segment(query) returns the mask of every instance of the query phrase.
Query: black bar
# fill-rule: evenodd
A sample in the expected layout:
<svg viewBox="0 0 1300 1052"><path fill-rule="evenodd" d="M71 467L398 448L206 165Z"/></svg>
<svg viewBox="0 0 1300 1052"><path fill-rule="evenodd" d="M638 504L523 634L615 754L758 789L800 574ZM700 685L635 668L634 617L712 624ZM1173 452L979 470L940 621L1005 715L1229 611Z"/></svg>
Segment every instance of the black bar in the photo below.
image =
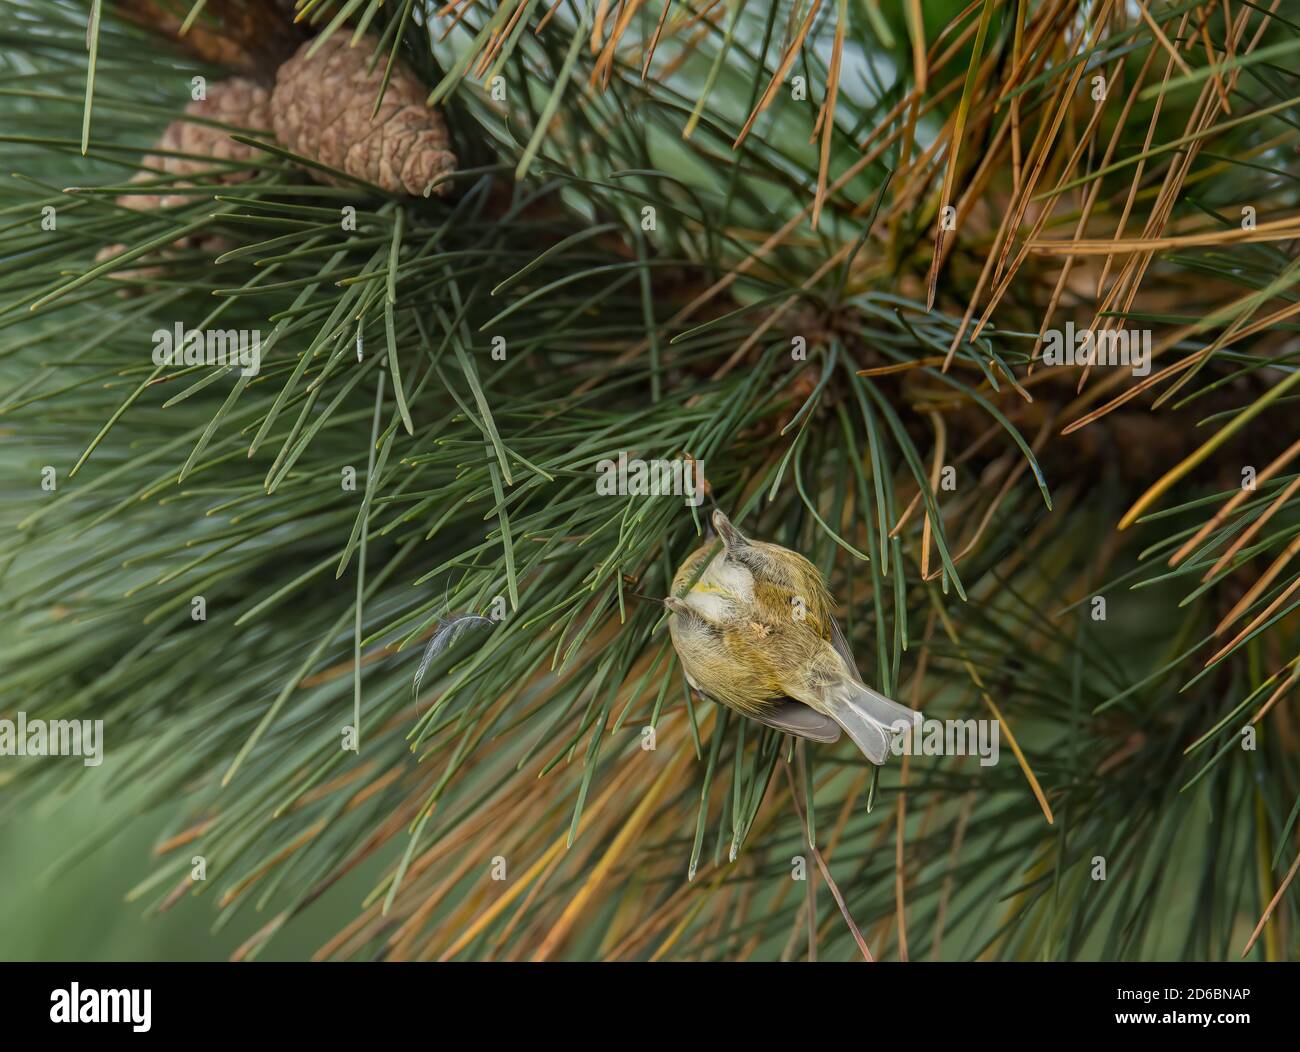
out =
<svg viewBox="0 0 1300 1052"><path fill-rule="evenodd" d="M505 1039L588 1044L612 1035L695 1043L709 1033L732 1040L751 1031L767 1046L785 1032L804 1039L846 1032L870 1044L888 1038L928 1041L938 1037L985 1039L999 1031L1022 1042L1038 1037L1201 1030L1222 1038L1246 1030L1293 1031L1300 969L1297 965L1149 963L714 965L571 964L521 965L39 963L0 965L0 993L6 1037L97 1040L111 1031L126 1039L224 1040L277 1035L384 1043L424 1035L435 1045ZM149 991L146 1031L140 1022L54 1022L51 1014L67 1016L75 982L79 1020L93 1011L143 1019L144 991ZM99 991L137 991L136 1000L102 996Z"/></svg>

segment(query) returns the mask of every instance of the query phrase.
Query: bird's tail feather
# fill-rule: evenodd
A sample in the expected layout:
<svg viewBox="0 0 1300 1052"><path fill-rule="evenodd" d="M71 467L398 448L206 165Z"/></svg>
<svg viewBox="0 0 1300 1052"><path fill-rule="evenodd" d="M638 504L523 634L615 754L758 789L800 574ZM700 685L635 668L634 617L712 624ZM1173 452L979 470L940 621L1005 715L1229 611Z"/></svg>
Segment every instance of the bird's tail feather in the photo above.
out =
<svg viewBox="0 0 1300 1052"><path fill-rule="evenodd" d="M848 680L826 693L825 700L828 715L837 722L873 764L880 765L886 762L899 722L911 725L916 712L857 682Z"/></svg>

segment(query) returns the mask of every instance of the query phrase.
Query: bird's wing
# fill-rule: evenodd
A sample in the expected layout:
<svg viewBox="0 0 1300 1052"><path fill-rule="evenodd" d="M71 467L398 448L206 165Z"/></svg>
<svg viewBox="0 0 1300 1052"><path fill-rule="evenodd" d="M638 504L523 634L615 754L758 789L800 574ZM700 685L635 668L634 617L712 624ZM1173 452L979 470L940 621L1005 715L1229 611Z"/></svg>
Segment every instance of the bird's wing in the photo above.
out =
<svg viewBox="0 0 1300 1052"><path fill-rule="evenodd" d="M819 713L803 703L788 697L783 697L773 702L771 707L761 713L745 712L745 716L787 734L823 743L832 743L840 739L841 731L839 725L829 717ZM714 701L718 701L706 692L695 688L697 694Z"/></svg>
<svg viewBox="0 0 1300 1052"><path fill-rule="evenodd" d="M780 700L770 710L750 716L759 722L785 733L823 743L834 743L840 738L841 730L835 721L800 702L787 697Z"/></svg>
<svg viewBox="0 0 1300 1052"><path fill-rule="evenodd" d="M830 620L831 637L830 641L833 648L844 661L848 669L860 682L862 677L845 636L836 619L831 615Z"/></svg>

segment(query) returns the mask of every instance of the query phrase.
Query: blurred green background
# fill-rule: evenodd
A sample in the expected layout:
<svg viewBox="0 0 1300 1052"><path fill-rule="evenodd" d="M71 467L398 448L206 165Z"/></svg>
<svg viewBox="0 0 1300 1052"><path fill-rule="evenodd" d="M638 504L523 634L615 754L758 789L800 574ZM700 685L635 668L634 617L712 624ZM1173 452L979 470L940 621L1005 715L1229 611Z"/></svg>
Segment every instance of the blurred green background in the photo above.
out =
<svg viewBox="0 0 1300 1052"><path fill-rule="evenodd" d="M146 901L126 902L127 892L153 871L153 846L176 829L179 806L141 811L141 794L117 793L106 799L102 790L107 779L77 775L67 791L0 819L0 959L23 961L223 960L274 915L246 910L218 931L212 931L220 915L211 894L186 895L163 915L147 916ZM285 925L259 960L301 960L307 958L328 938L357 915L362 898L373 888L377 873L389 860L386 854L349 875L301 915ZM70 864L70 856L109 832L109 840ZM4 757L0 763L79 762L62 758L51 760Z"/></svg>

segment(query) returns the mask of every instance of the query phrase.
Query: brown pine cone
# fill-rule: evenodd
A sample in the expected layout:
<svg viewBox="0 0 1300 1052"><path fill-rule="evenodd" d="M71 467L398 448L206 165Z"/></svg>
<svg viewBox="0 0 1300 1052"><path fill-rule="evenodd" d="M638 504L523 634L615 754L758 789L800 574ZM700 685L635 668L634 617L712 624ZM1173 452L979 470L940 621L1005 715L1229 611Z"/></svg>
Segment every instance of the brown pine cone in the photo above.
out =
<svg viewBox="0 0 1300 1052"><path fill-rule="evenodd" d="M151 171L141 171L132 182L155 179L160 171L179 177L187 177L212 169L211 160L252 161L257 153L254 149L231 138L229 129L177 118L167 128L155 148L195 155L197 159L151 154L141 162ZM270 93L251 79L233 77L209 84L206 99L191 101L185 109L186 116L219 122L251 130L269 130L271 126ZM158 195L121 195L117 202L125 207L143 211L173 207L191 200L187 195L165 193ZM252 169L233 169L206 176L206 180L226 185L242 182L251 177Z"/></svg>
<svg viewBox="0 0 1300 1052"><path fill-rule="evenodd" d="M169 246L159 249L136 261L136 265L124 270L117 270L112 273L112 279L131 279L137 281L151 281L165 279L173 267L176 253L181 251L196 250L208 257L213 258L236 247L235 243L223 235L203 233L177 239ZM120 255L127 247L122 244L113 244L102 247L96 255L95 262L100 263ZM120 298L129 299L138 296L143 290L139 287L125 285L116 293Z"/></svg>
<svg viewBox="0 0 1300 1052"><path fill-rule="evenodd" d="M252 169L234 169L212 174L212 160L250 161L257 151L230 138L229 129L179 118L168 125L155 148L196 155L192 158L150 154L142 160L146 168L134 176L131 182L148 182L165 173L178 178L176 186L194 185L187 177L205 173L204 181L229 186L251 178ZM206 99L191 101L186 108L187 117L202 118L253 130L270 129L269 92L251 79L234 77L209 84ZM116 200L120 206L138 211L151 211L184 205L194 199L190 195L166 192L145 194L121 194ZM213 255L232 247L219 235L200 235L176 240L171 250L198 249ZM165 277L169 251L157 252L157 261L116 273L121 277L144 279ZM95 258L96 264L115 257L125 251L122 244L101 247ZM124 289L122 295L132 294Z"/></svg>
<svg viewBox="0 0 1300 1052"><path fill-rule="evenodd" d="M455 169L458 159L449 149L449 134L440 112L425 106L426 87L406 64L397 61L381 105L372 122L371 113L383 79L383 62L368 72L368 60L377 42L368 36L351 48L346 34L339 32L326 41L312 57L306 55L312 44L305 44L278 70L271 108L277 141L287 149L393 193L421 195L436 176ZM312 178L329 185L348 185L317 169L309 169ZM452 188L449 180L433 189L443 195Z"/></svg>

